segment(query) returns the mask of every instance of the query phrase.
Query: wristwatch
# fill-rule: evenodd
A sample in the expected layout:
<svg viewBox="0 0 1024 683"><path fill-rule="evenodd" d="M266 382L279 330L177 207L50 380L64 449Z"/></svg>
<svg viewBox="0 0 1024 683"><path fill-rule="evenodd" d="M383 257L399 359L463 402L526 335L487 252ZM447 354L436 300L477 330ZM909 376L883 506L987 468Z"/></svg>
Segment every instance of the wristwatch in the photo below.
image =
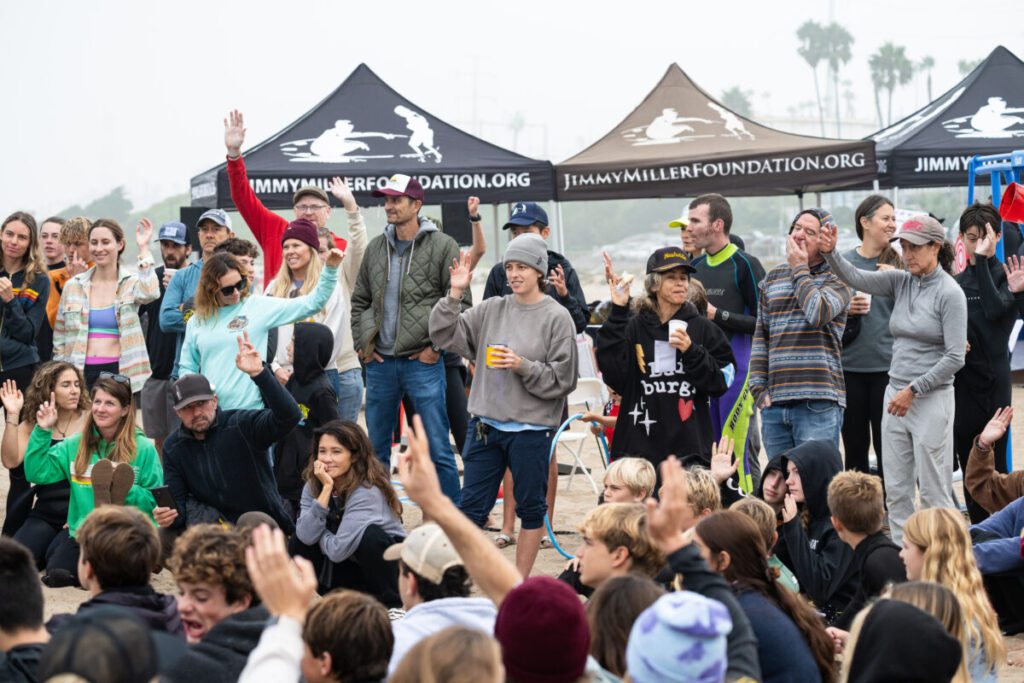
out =
<svg viewBox="0 0 1024 683"><path fill-rule="evenodd" d="M439 354L442 352L442 348L432 343L430 348L435 352L433 353Z"/></svg>
<svg viewBox="0 0 1024 683"><path fill-rule="evenodd" d="M478 214L477 215L473 215L469 216L469 220L472 222L480 222L482 221L482 217Z"/></svg>

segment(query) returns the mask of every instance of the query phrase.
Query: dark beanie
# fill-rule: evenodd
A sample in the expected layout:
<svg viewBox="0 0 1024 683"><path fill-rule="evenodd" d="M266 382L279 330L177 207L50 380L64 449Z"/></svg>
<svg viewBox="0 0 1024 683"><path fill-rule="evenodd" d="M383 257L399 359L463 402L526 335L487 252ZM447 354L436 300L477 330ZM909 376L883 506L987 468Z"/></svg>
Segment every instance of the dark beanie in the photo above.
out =
<svg viewBox="0 0 1024 683"><path fill-rule="evenodd" d="M319 251L320 244L319 240L318 229L315 223L307 219L300 218L290 222L286 230L282 236L282 245L285 240L292 239L298 240L312 247L315 251Z"/></svg>
<svg viewBox="0 0 1024 683"><path fill-rule="evenodd" d="M509 678L519 683L573 683L584 674L590 645L590 637L584 609L577 595L566 583L547 577L534 577L525 580L508 594L500 606L495 623L495 636L501 645L503 663Z"/></svg>
<svg viewBox="0 0 1024 683"><path fill-rule="evenodd" d="M848 680L852 683L932 683L950 681L960 665L962 650L960 642L946 631L945 627L931 615L912 605L894 600L882 599L873 606L863 622L852 653L847 654L852 657Z"/></svg>

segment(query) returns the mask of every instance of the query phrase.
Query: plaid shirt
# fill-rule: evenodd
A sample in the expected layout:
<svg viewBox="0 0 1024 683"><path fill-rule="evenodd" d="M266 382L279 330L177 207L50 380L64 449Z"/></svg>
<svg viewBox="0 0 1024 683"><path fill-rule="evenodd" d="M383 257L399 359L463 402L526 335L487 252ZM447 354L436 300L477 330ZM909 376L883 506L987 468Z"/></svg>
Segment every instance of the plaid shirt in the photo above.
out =
<svg viewBox="0 0 1024 683"><path fill-rule="evenodd" d="M139 318L139 306L156 300L159 296L159 281L152 263L140 264L138 274L120 269L114 304L119 333L120 354L119 373L130 378L133 393L141 390L151 371L146 345ZM95 271L94 267L68 281L63 290L54 329L54 360L65 361L84 369L88 342L91 279Z"/></svg>

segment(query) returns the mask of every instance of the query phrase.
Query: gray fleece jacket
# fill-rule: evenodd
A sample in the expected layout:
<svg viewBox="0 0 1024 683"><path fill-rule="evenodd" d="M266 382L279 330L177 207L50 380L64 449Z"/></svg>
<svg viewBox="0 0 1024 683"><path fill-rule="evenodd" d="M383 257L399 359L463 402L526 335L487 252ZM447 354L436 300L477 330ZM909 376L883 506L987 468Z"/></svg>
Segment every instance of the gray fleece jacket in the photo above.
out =
<svg viewBox="0 0 1024 683"><path fill-rule="evenodd" d="M577 387L578 361L574 322L568 311L552 298L546 296L538 303L526 305L517 303L513 295L489 298L460 315L460 301L449 297L440 299L432 310L429 321L430 337L435 345L476 362L476 369L467 407L472 415L502 422L518 422L532 425L556 427L560 424L565 397ZM504 344L523 359L520 367L515 370L487 368L486 353L488 344Z"/></svg>
<svg viewBox="0 0 1024 683"><path fill-rule="evenodd" d="M924 394L952 386L955 374L965 363L967 335L967 307L965 295L955 279L939 267L927 275L918 277L901 270L867 271L858 269L839 253L835 251L824 255L835 274L848 285L869 294L895 299L889 326L894 339L892 359L889 374L891 387L901 389L910 385L915 394Z"/></svg>
<svg viewBox="0 0 1024 683"><path fill-rule="evenodd" d="M307 484L302 491L299 517L296 524L296 535L304 545L319 545L320 550L331 562L338 563L347 560L358 548L365 530L369 525L377 525L390 535L404 537L406 533L400 518L393 513L379 488L372 486L359 486L345 500L340 523L336 532L332 533L327 527L328 511L316 500Z"/></svg>

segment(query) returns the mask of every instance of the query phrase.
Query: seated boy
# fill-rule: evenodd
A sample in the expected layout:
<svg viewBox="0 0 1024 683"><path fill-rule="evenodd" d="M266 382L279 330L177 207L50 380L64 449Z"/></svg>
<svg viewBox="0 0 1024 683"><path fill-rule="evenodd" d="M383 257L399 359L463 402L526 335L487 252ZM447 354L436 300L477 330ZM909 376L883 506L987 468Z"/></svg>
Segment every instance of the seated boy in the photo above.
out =
<svg viewBox="0 0 1024 683"><path fill-rule="evenodd" d="M604 478L603 502L610 503L642 502L652 495L656 484L656 475L653 465L646 458L626 457L613 461L606 471Z"/></svg>
<svg viewBox="0 0 1024 683"><path fill-rule="evenodd" d="M887 584L906 582L905 566L900 557L900 549L882 530L885 511L883 487L880 477L856 471L845 471L836 475L829 484L827 498L832 524L841 540L853 549L855 567L859 571L860 581L850 603L834 623L837 628L849 630L856 615L872 599L879 595Z"/></svg>
<svg viewBox="0 0 1024 683"><path fill-rule="evenodd" d="M750 517L758 527L765 541L769 554L769 565L776 574L777 580L788 589L794 592L799 592L799 583L793 574L778 557L775 553L778 536L776 514L773 508L763 500L753 497L746 497L732 504L729 509L738 511Z"/></svg>
<svg viewBox="0 0 1024 683"><path fill-rule="evenodd" d="M8 538L0 538L0 681L16 683L34 683L41 653L49 639L49 635L43 625L44 603L41 584L34 560L30 552L19 543Z"/></svg>
<svg viewBox="0 0 1024 683"><path fill-rule="evenodd" d="M964 477L964 485L973 500L990 514L994 514L1024 495L1024 470L1018 470L1008 474L999 472L995 469L995 445L1004 437L1013 415L1012 407L998 409L975 441L969 456Z"/></svg>
<svg viewBox="0 0 1024 683"><path fill-rule="evenodd" d="M148 517L135 507L103 506L92 511L79 528L77 540L81 549L78 566L78 575L81 586L89 591L91 598L78 607L78 615L106 604L122 607L136 613L152 631L163 631L184 639L184 631L175 598L155 591L149 584L151 576L159 568L161 545L157 531ZM61 614L53 617L46 625L52 633L76 617L69 614Z"/></svg>

